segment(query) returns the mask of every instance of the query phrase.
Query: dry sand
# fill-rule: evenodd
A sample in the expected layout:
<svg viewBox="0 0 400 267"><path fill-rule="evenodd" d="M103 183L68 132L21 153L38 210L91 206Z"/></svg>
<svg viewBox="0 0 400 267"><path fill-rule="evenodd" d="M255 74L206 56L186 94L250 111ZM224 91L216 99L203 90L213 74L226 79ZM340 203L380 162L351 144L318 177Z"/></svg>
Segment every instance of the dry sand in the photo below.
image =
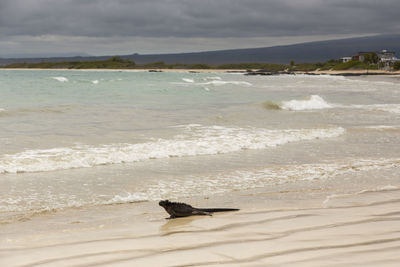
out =
<svg viewBox="0 0 400 267"><path fill-rule="evenodd" d="M265 205L268 197L252 194L249 201L240 205L240 200L234 204L241 207L241 211L216 214L212 217L202 216L165 220L167 214L154 202L104 206L90 209L75 209L36 216L26 221L22 220L16 223L1 225L0 252L0 266L212 266L216 265L241 266L399 266L400 258L400 191L398 187L387 186L381 190L364 191L353 194L322 196L310 201L279 201ZM208 206L213 202L217 202L226 207L227 200L230 196L222 196L213 200L190 200L197 205Z"/></svg>

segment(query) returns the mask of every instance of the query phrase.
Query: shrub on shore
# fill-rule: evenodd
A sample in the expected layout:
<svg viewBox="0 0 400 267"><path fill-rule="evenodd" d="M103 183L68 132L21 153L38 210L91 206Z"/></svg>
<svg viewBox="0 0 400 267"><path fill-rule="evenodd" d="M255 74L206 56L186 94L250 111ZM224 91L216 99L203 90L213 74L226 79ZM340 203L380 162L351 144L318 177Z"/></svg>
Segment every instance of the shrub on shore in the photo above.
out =
<svg viewBox="0 0 400 267"><path fill-rule="evenodd" d="M112 69L121 69L134 68L136 65L134 61L128 60L123 59L119 57L112 57L108 60L94 61L81 61L59 62L52 62L30 63L17 63L11 64L6 66L6 68L34 68L55 69L99 69L103 68Z"/></svg>
<svg viewBox="0 0 400 267"><path fill-rule="evenodd" d="M395 69L393 70L400 70L400 61L396 61L394 64L393 68Z"/></svg>
<svg viewBox="0 0 400 267"><path fill-rule="evenodd" d="M358 61L351 60L351 61L344 63L340 63L332 67L332 70L340 70L359 69L365 69L369 66L368 65L362 62Z"/></svg>
<svg viewBox="0 0 400 267"><path fill-rule="evenodd" d="M198 64L184 64L180 63L174 64L167 64L163 62L156 62L137 65L134 61L115 56L106 60L92 61L77 61L55 62L27 63L16 63L5 66L5 68L32 68L55 69L138 69L223 69L262 70L268 72L278 72L287 70L292 71L301 71L330 70L366 70L368 69L375 70L383 67L375 63L375 58L371 55L371 63L362 62L354 60L344 63L339 60L330 60L324 63L296 63L293 61L289 64L259 63L249 63L227 64L218 65ZM395 63L393 68L396 70L400 70L400 61Z"/></svg>

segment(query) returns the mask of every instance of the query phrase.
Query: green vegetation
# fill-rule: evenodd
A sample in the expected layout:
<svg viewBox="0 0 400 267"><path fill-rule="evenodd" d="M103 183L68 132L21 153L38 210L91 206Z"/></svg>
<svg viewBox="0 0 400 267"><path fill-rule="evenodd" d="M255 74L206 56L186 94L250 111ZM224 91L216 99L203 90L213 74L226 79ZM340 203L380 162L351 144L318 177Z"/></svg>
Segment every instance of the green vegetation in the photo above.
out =
<svg viewBox="0 0 400 267"><path fill-rule="evenodd" d="M205 69L256 70L260 70L268 72L293 71L300 71L305 72L318 70L322 71L327 70L375 70L383 67L378 61L377 53L364 54L365 62L355 61L354 60L344 63L340 60L333 60L333 59L323 63L296 63L292 60L289 64L257 63L249 63L227 64L218 65L196 64L167 64L163 62L157 62L138 65L133 61L116 56L110 58L106 60L92 61L77 61L55 62L29 63L16 63L5 66L5 68L33 68L56 69ZM393 67L396 71L400 69L400 62L396 62Z"/></svg>
<svg viewBox="0 0 400 267"><path fill-rule="evenodd" d="M282 64L251 63L229 64L218 65L196 64L166 64L163 62L157 62L138 65L134 62L130 60L121 59L120 57L111 57L110 59L101 61L87 61L53 62L31 63L16 63L5 66L5 68L33 68L56 69L132 69L261 69L273 72L286 70L287 66Z"/></svg>
<svg viewBox="0 0 400 267"><path fill-rule="evenodd" d="M328 70L332 69L336 66L343 63L341 60L337 59L332 59L328 61L322 65L320 69L323 70Z"/></svg>
<svg viewBox="0 0 400 267"><path fill-rule="evenodd" d="M363 55L364 57L364 63L369 64L377 64L379 62L379 58L377 54L378 53L371 52L373 53L367 53Z"/></svg>
<svg viewBox="0 0 400 267"><path fill-rule="evenodd" d="M393 70L400 70L400 61L396 61L394 64L393 68L395 69Z"/></svg>
<svg viewBox="0 0 400 267"><path fill-rule="evenodd" d="M333 68L330 69L335 70L345 70L354 69L358 70L362 69L366 69L367 65L365 63L358 61L351 60L351 61L344 63L339 63L331 67Z"/></svg>
<svg viewBox="0 0 400 267"><path fill-rule="evenodd" d="M53 62L31 63L17 63L11 64L6 66L6 68L34 68L55 69L63 69L61 68L70 69L100 69L104 68L105 69L124 69L135 68L136 65L134 61L121 59L120 57L111 57L110 59L101 61L85 61L79 62L81 61L61 62Z"/></svg>
<svg viewBox="0 0 400 267"><path fill-rule="evenodd" d="M291 64L289 69L292 71L302 71L306 72L309 71L313 71L319 69L323 66L323 63L302 63L300 64L292 65Z"/></svg>
<svg viewBox="0 0 400 267"><path fill-rule="evenodd" d="M283 71L289 67L287 65L279 64L258 63L240 63L238 64L226 64L215 66L216 69L255 69L267 71L272 72Z"/></svg>

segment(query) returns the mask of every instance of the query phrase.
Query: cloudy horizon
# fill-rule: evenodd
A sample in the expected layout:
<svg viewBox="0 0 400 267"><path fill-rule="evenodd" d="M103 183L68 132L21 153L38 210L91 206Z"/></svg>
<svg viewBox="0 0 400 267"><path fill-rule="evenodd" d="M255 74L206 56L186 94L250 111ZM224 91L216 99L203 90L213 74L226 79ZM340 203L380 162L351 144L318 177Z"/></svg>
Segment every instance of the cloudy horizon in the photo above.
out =
<svg viewBox="0 0 400 267"><path fill-rule="evenodd" d="M382 0L378 2L371 0L305 0L299 1L279 0L220 0L216 1L206 0L202 1L182 0L156 0L138 1L116 0L112 1L100 0L0 0L0 56L14 55L79 54L102 55L139 53L144 54L189 52L241 48L264 47L314 41L356 37L383 34L398 34L400 30L400 18L397 11L400 10L400 2L395 0Z"/></svg>

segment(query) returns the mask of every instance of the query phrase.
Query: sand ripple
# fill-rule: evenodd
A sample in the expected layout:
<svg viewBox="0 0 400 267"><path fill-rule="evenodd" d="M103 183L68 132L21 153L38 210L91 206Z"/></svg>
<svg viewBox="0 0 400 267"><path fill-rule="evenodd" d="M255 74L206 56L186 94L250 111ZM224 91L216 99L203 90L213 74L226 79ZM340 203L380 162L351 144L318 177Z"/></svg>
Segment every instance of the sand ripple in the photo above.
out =
<svg viewBox="0 0 400 267"><path fill-rule="evenodd" d="M82 228L78 231L70 231L68 239L63 239L61 233L51 238L42 238L38 242L29 242L8 248L3 246L0 250L0 257L6 266L155 266L211 266L215 265L266 266L330 266L334 263L345 266L360 264L368 266L394 266L399 262L400 234L399 228L400 216L400 192L396 190L373 192L385 197L383 201L364 201L357 203L359 194L351 196L353 201L339 207L323 208L319 207L302 209L298 208L244 211L219 214L212 217L193 217L167 221L162 220L164 214L159 214L158 218L145 222L134 222L116 228L98 227L91 229Z"/></svg>

